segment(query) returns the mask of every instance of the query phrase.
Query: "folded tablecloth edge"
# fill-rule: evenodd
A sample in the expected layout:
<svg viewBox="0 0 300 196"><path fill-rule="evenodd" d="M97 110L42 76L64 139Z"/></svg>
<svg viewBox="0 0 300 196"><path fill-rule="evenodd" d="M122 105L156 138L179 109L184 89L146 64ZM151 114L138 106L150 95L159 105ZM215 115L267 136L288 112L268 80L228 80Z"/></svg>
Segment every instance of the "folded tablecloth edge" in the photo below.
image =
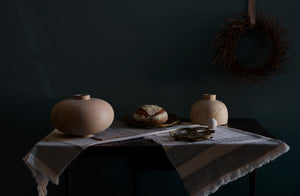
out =
<svg viewBox="0 0 300 196"><path fill-rule="evenodd" d="M289 151L290 147L290 146L283 142L281 142L279 146L276 147L276 148L269 152L267 157L261 157L231 172L224 175L211 184L208 185L197 192L193 193L190 193L191 196L207 196L215 192L222 186L228 184L228 183L238 179L239 178L244 176L256 169L261 167L269 162L274 160L283 154Z"/></svg>
<svg viewBox="0 0 300 196"><path fill-rule="evenodd" d="M38 158L31 153L27 153L22 159L31 172L33 177L35 178L37 185L38 196L46 196L47 194L47 186L49 181L51 180L51 182L57 185L59 184L59 176L58 176L45 164Z"/></svg>

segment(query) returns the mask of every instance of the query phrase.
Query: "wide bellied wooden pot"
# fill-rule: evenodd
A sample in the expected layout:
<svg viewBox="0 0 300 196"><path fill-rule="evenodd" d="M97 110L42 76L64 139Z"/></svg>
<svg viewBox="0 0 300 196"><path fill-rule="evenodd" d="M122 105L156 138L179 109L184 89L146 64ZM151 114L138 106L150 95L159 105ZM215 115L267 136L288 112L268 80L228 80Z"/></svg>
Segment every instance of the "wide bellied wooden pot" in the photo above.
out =
<svg viewBox="0 0 300 196"><path fill-rule="evenodd" d="M72 98L61 101L56 104L53 108L51 112L51 120L54 127L60 131L66 133L73 135L80 136L91 136L91 135L105 130L112 124L114 117L114 112L112 106L107 102L103 100L95 98L90 98L90 95L86 95L78 94Z"/></svg>
<svg viewBox="0 0 300 196"><path fill-rule="evenodd" d="M193 123L204 125L209 125L212 118L213 118L217 121L218 125L223 125L227 124L228 120L228 111L226 105L222 102L218 100L216 100L216 95L212 94L203 94L203 99L198 101L194 103L191 109L190 116L190 121Z"/></svg>

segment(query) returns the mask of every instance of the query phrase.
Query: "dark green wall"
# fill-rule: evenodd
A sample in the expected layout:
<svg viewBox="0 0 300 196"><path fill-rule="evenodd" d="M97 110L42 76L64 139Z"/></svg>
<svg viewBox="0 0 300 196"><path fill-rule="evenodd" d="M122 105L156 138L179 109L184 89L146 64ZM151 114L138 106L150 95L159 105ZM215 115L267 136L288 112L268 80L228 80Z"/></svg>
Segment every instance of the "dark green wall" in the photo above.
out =
<svg viewBox="0 0 300 196"><path fill-rule="evenodd" d="M258 170L257 195L300 195L299 186L299 150L297 146L300 134L297 125L300 115L299 50L300 41L299 12L300 2L295 0L266 0L256 2L259 7L281 17L283 25L288 28L292 40L289 55L292 59L284 73L271 79L267 84L255 87L232 81L217 67L210 64L214 52L209 48L222 19L247 8L247 0L150 0L89 0L85 1L73 0L16 0L12 1L6 0L1 2L1 76L1 104L2 160L1 191L10 195L35 195L35 183L21 159L33 145L53 128L49 119L50 110L55 103L76 93L87 92L93 96L104 99L111 103L118 119L143 103L154 103L165 107L169 112L176 113L181 117L188 118L191 105L205 93L213 93L228 106L230 118L255 118L265 127L291 146L290 152ZM176 174L167 172L149 173L140 173L141 193L156 193L158 189L164 188L165 196L172 187L172 193L181 195L185 193ZM247 191L247 177L221 188L215 195L245 195ZM63 194L63 186L50 186L50 195ZM125 184L121 185L117 182L119 189L125 195L130 193ZM122 157L116 161L121 174ZM102 160L108 167L113 160ZM248 44L244 49L256 47ZM155 179L156 174L161 177ZM154 182L153 187L148 185Z"/></svg>

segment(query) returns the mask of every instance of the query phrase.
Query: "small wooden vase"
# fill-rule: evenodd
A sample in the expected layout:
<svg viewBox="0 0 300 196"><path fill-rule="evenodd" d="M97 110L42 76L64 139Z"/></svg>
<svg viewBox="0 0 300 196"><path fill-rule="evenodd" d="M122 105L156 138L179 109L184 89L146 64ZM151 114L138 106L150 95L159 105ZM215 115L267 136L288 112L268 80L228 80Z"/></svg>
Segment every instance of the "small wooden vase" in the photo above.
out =
<svg viewBox="0 0 300 196"><path fill-rule="evenodd" d="M191 109L190 116L190 120L192 123L204 125L209 125L211 119L213 118L217 121L218 125L223 125L227 124L228 120L228 111L226 105L222 102L218 100L216 100L216 95L212 94L203 94L203 99L198 101L194 103Z"/></svg>
<svg viewBox="0 0 300 196"><path fill-rule="evenodd" d="M104 131L112 124L114 117L114 113L113 109L109 103L103 100L95 98L90 98L90 95L85 95L79 94L70 99L66 99L57 103L53 108L51 112L51 120L54 127L60 131L71 135L87 137L93 134Z"/></svg>

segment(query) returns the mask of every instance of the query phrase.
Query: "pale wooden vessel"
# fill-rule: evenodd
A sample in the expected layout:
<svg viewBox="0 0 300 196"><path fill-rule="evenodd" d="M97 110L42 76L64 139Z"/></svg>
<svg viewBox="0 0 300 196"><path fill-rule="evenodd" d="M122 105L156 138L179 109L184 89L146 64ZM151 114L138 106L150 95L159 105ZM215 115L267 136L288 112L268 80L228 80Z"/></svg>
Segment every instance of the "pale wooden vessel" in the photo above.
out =
<svg viewBox="0 0 300 196"><path fill-rule="evenodd" d="M222 102L218 100L216 100L216 95L214 94L203 94L203 99L198 101L194 103L191 109L190 116L190 120L192 123L204 125L208 125L210 124L210 120L213 118L217 121L218 125L223 125L227 124L228 120L228 111L226 105Z"/></svg>
<svg viewBox="0 0 300 196"><path fill-rule="evenodd" d="M73 135L86 137L91 136L96 133L101 132L105 130L112 124L114 117L114 112L112 106L107 102L103 100L95 98L90 98L90 95L85 95L79 94L70 99L66 99L57 103L53 108L51 112L51 121L55 128L62 132Z"/></svg>

